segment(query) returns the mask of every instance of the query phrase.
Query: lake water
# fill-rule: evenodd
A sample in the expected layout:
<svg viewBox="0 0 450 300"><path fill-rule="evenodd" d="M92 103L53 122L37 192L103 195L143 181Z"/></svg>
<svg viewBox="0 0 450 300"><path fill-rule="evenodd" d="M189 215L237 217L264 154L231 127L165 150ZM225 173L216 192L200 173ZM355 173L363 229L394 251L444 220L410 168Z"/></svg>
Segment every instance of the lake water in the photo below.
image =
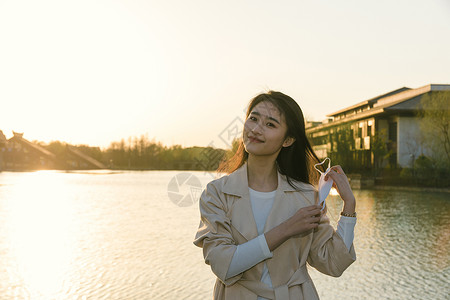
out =
<svg viewBox="0 0 450 300"><path fill-rule="evenodd" d="M76 172L40 171L22 173L0 172L0 299L211 299L215 279L209 267L204 264L201 250L192 244L199 222L198 204L195 197L213 176L203 172L156 171L140 172L110 172L104 171ZM355 231L355 245L357 260L340 278L333 278L309 269L322 299L448 299L450 272L450 194L422 192L362 190L356 191L358 219ZM342 204L337 196L330 196L327 200L330 218L335 227ZM191 189L185 184L177 188L177 184L185 180L196 188Z"/></svg>

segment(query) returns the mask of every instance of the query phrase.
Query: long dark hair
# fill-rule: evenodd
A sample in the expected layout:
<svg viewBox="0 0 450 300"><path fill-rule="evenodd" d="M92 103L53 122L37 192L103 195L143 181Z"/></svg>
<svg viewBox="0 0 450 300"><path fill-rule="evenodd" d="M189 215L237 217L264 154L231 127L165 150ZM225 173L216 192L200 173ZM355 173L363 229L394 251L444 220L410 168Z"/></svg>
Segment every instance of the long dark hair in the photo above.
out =
<svg viewBox="0 0 450 300"><path fill-rule="evenodd" d="M318 172L314 170L313 165L319 161L319 159L313 150L305 132L305 122L302 111L296 101L290 97L280 92L274 91L270 91L260 94L250 100L246 114L246 120L254 107L261 102L267 101L273 104L285 118L287 126L287 130L285 138L289 136L295 138L295 142L291 146L282 148L276 160L279 172L286 176L288 183L294 188L298 188L292 183L291 179L311 184L316 183L318 176ZM223 173L232 173L244 164L248 158L248 153L244 147L242 136L239 141L239 146L233 157L228 160L221 163L217 171Z"/></svg>

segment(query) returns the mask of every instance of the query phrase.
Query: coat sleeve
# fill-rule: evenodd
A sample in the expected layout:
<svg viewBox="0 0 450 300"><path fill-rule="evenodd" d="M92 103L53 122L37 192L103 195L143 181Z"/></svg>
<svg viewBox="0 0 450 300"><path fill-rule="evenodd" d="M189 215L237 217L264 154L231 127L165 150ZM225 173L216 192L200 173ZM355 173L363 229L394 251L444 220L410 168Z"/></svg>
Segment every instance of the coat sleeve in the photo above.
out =
<svg viewBox="0 0 450 300"><path fill-rule="evenodd" d="M206 264L210 265L214 274L227 286L233 284L242 277L242 273L232 277L225 279L230 264L237 247L236 243L233 238L231 232L231 225L230 220L227 215L225 200L219 196L224 194L219 192L214 184L209 183L200 196L199 205L201 217L200 224L193 243L197 246L203 248L203 254Z"/></svg>
<svg viewBox="0 0 450 300"><path fill-rule="evenodd" d="M350 250L347 248L342 238L334 229L330 224L328 217L325 214L321 219L318 227L313 232L312 241L307 261L313 267L319 271L330 276L339 277L356 259L356 255L353 244L351 245Z"/></svg>

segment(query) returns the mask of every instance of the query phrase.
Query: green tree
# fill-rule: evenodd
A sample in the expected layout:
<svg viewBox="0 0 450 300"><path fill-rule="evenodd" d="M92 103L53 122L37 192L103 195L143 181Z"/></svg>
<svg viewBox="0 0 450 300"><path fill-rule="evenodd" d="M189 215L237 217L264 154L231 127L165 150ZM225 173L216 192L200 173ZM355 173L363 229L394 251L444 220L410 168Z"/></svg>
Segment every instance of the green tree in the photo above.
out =
<svg viewBox="0 0 450 300"><path fill-rule="evenodd" d="M335 143L335 147L333 147L333 151L331 157L333 165L340 165L348 172L353 172L356 168L354 158L354 149L355 141L352 130L347 126L342 128L338 128L332 136L332 142Z"/></svg>
<svg viewBox="0 0 450 300"><path fill-rule="evenodd" d="M448 169L450 166L450 111L449 107L450 103L450 92L446 91L438 91L429 93L423 96L421 100L419 109L420 123L420 129L424 139L424 144L430 151L430 157L435 165Z"/></svg>
<svg viewBox="0 0 450 300"><path fill-rule="evenodd" d="M374 167L375 175L378 175L378 173L382 166L384 159L388 157L389 156L389 152L387 148L386 143L383 138L386 134L386 130L382 130L381 132L376 131L374 135L372 136L371 137L371 150L374 156Z"/></svg>

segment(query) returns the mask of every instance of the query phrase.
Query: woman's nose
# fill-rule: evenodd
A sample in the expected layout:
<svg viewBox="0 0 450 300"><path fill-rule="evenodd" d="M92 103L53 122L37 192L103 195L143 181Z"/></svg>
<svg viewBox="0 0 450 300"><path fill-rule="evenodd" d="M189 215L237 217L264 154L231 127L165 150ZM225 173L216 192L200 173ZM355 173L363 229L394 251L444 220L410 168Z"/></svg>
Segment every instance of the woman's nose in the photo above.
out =
<svg viewBox="0 0 450 300"><path fill-rule="evenodd" d="M253 127L253 129L251 129L251 132L255 133L259 133L257 134L261 133L262 129L259 123L260 122L256 123Z"/></svg>
<svg viewBox="0 0 450 300"><path fill-rule="evenodd" d="M252 122L247 120L244 124L245 130L253 133L258 134L262 133L263 129L263 128L260 123L261 122Z"/></svg>

